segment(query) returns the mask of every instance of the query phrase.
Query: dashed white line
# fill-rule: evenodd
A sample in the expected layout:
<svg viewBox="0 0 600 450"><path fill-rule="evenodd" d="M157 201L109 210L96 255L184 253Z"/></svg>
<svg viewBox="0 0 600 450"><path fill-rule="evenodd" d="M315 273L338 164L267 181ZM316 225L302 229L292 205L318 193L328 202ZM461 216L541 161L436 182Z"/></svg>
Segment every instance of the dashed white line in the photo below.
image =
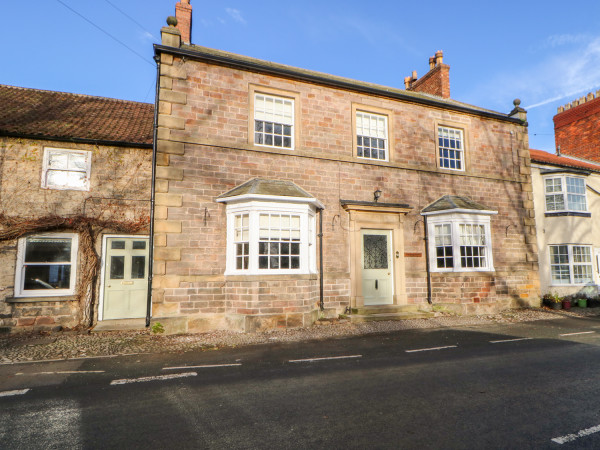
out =
<svg viewBox="0 0 600 450"><path fill-rule="evenodd" d="M26 393L31 390L28 388L26 389L16 390L6 391L0 392L0 397L6 397L11 396L22 395Z"/></svg>
<svg viewBox="0 0 600 450"><path fill-rule="evenodd" d="M518 338L501 340L489 341L490 343L494 344L501 343L514 342L527 340L531 340L533 338L527 337L523 338Z"/></svg>
<svg viewBox="0 0 600 450"><path fill-rule="evenodd" d="M26 375L30 376L37 375L42 375L65 374L86 374L99 373L103 373L106 371L102 370L98 370L94 371L49 371L30 373L26 373L20 372L15 374L15 375L20 376Z"/></svg>
<svg viewBox="0 0 600 450"><path fill-rule="evenodd" d="M429 348L415 349L411 350L407 350L404 352L409 353L418 352L429 351L440 350L453 348L457 348L457 345L452 345L448 346L445 346Z"/></svg>
<svg viewBox="0 0 600 450"><path fill-rule="evenodd" d="M551 439L551 441L559 444L563 444L574 441L579 438L585 437L592 434L596 433L600 431L600 425L598 425L593 427L582 430L574 434L571 434Z"/></svg>
<svg viewBox="0 0 600 450"><path fill-rule="evenodd" d="M361 355L349 355L345 356L335 356L331 357L309 358L305 359L289 360L288 362L292 363L309 362L322 361L326 360L330 360L349 359L360 358L363 356Z"/></svg>
<svg viewBox="0 0 600 450"><path fill-rule="evenodd" d="M195 376L197 376L197 372L188 372L184 373L164 375L145 377L136 378L132 379L120 379L111 381L110 385L119 385L140 382L144 382L166 380L180 378Z"/></svg>
<svg viewBox="0 0 600 450"><path fill-rule="evenodd" d="M165 367L161 370L179 370L183 369L200 368L212 368L227 367L231 367L240 366L243 364L239 363L234 363L236 364L226 364L204 365L188 366L170 367Z"/></svg>
<svg viewBox="0 0 600 450"><path fill-rule="evenodd" d="M570 336L588 334L592 334L596 332L594 331L587 331L583 332L577 332L569 333L559 334L559 336Z"/></svg>

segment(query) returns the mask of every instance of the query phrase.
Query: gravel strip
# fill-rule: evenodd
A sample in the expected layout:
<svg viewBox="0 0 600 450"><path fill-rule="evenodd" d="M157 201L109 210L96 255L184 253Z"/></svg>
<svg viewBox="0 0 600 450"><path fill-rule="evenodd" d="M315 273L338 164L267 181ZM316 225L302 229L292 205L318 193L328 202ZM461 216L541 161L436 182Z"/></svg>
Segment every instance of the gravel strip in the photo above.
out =
<svg viewBox="0 0 600 450"><path fill-rule="evenodd" d="M424 319L354 323L342 320L321 321L310 327L304 328L273 330L254 333L243 333L228 331L217 331L205 333L180 335L153 335L150 330L91 333L60 332L49 334L30 334L8 335L0 337L0 363L8 364L16 362L70 359L143 353L182 352L201 349L206 350L215 350L221 347L235 347L256 344L266 344L274 342L298 342L312 340L350 337L359 335L383 333L411 329L424 329L481 325L493 323L515 323L540 320L560 319L566 317L587 317L600 315L600 308L586 309L574 308L569 311L554 311L545 309L531 309L509 310L494 315L476 316L458 316L437 312L435 317Z"/></svg>

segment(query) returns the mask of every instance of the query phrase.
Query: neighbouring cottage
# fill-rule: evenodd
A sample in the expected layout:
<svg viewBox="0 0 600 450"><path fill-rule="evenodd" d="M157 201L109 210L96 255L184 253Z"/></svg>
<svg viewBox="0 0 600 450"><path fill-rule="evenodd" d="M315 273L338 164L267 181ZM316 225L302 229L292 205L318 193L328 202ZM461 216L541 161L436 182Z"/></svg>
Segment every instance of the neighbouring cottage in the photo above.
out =
<svg viewBox="0 0 600 450"><path fill-rule="evenodd" d="M526 117L517 100L510 114L494 112L450 99L449 68L440 51L430 61L429 72L420 79L415 74L405 79L405 89L392 88L283 65L191 44L191 4L181 0L154 50L159 60L159 85L155 192L153 317L171 329L190 332L221 328L243 330L308 325L320 315L350 314L354 321L375 314L428 312L437 306L461 313L485 313L518 306L539 304L537 248Z"/></svg>
<svg viewBox="0 0 600 450"><path fill-rule="evenodd" d="M92 325L100 320L146 316L148 277L148 230L150 211L153 128L154 105L113 99L0 85L0 331L53 330Z"/></svg>
<svg viewBox="0 0 600 450"><path fill-rule="evenodd" d="M541 289L543 294L554 293L561 295L584 294L588 296L596 296L598 292L600 253L600 222L596 219L600 218L600 164L590 162L564 155L557 155L531 149L532 177L536 217Z"/></svg>

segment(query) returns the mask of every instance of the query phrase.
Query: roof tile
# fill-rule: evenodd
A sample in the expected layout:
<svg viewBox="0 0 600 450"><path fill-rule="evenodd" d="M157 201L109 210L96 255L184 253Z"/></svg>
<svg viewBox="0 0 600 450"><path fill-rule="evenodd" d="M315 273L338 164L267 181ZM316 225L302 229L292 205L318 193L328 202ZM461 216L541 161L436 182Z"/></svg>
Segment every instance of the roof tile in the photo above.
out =
<svg viewBox="0 0 600 450"><path fill-rule="evenodd" d="M154 105L150 104L109 98L0 85L0 135L35 137L60 140L82 139L137 145L151 145L153 138L153 121Z"/></svg>

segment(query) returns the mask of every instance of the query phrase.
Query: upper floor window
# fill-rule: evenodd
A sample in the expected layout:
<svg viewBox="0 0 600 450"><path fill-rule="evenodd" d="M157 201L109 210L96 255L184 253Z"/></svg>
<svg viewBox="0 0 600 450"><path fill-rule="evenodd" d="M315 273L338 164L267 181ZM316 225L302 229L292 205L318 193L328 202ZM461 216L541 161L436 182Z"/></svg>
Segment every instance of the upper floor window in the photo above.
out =
<svg viewBox="0 0 600 450"><path fill-rule="evenodd" d="M257 145L293 149L294 145L294 99L263 94L255 93L254 104L254 143Z"/></svg>
<svg viewBox="0 0 600 450"><path fill-rule="evenodd" d="M548 177L544 179L546 212L567 211L583 212L587 211L586 192L585 178L561 175L561 176Z"/></svg>
<svg viewBox="0 0 600 450"><path fill-rule="evenodd" d="M57 234L36 235L20 239L18 244L15 292L15 297L73 295L75 290L77 252L78 238L76 234L68 233L55 233Z"/></svg>
<svg viewBox="0 0 600 450"><path fill-rule="evenodd" d="M464 139L463 130L444 126L438 126L438 149L439 167L441 168L461 171L465 171Z"/></svg>
<svg viewBox="0 0 600 450"><path fill-rule="evenodd" d="M45 148L42 173L41 187L49 189L82 190L89 190L90 184L91 160L91 152L85 151L72 150L52 148Z"/></svg>
<svg viewBox="0 0 600 450"><path fill-rule="evenodd" d="M361 158L380 160L388 161L388 116L358 111L356 113L356 148L357 156Z"/></svg>

